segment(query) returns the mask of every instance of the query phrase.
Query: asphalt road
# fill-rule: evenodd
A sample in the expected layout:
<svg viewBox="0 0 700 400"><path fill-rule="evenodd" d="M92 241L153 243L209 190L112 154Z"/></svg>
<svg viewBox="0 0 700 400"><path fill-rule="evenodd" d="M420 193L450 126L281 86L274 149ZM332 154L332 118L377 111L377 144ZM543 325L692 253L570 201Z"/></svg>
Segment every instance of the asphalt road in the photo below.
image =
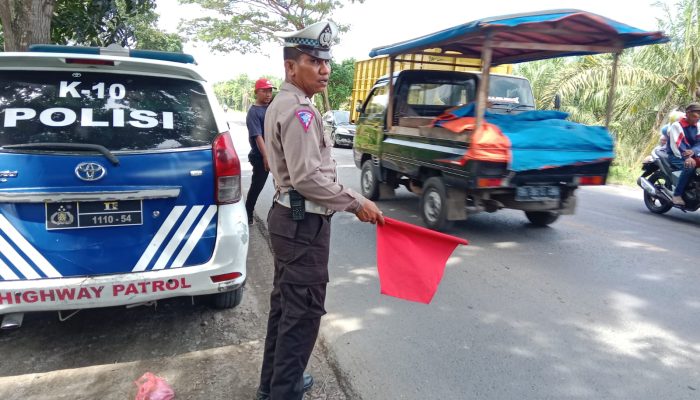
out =
<svg viewBox="0 0 700 400"><path fill-rule="evenodd" d="M675 209L662 217L649 213L643 205L641 189L610 186L580 189L577 214L562 217L548 229L530 225L523 213L509 210L477 215L457 224L449 233L469 240L471 245L458 247L448 262L441 285L430 306L379 295L374 228L345 213L334 215L330 267L331 279L321 331L333 357L356 392L354 399L700 399L700 271L698 238L700 213L685 214ZM377 202L387 216L419 225L418 197L400 189L395 199ZM350 149L334 149L341 182L359 191L359 170L354 167ZM256 208L256 214L264 220L271 201L272 183L270 178ZM240 153L245 167L246 150L243 144ZM247 190L249 170L245 172L244 184Z"/></svg>

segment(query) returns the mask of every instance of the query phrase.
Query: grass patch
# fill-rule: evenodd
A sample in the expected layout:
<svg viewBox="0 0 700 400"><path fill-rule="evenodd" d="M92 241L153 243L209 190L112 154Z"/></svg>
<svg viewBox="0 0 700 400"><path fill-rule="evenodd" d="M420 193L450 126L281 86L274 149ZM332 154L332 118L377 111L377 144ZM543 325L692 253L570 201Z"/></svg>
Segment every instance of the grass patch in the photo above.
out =
<svg viewBox="0 0 700 400"><path fill-rule="evenodd" d="M607 183L624 185L627 186L636 186L636 182L637 178L641 175L641 168L632 168L628 166L620 165L612 165L610 168L607 180Z"/></svg>

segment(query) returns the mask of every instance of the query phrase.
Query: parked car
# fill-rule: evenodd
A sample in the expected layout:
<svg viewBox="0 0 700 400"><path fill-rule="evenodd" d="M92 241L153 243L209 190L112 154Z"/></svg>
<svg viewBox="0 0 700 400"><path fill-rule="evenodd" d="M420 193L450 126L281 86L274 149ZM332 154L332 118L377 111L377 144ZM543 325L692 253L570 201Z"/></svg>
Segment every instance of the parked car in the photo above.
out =
<svg viewBox="0 0 700 400"><path fill-rule="evenodd" d="M245 280L249 233L246 212L241 200L240 161L233 146L224 114L209 84L197 70L192 57L185 54L129 50L118 47L98 48L38 45L23 53L0 53L0 221L0 310L5 328L21 326L23 312L55 310L59 311L148 303L169 297L194 296L210 300L216 308L231 308L240 304Z"/></svg>
<svg viewBox="0 0 700 400"><path fill-rule="evenodd" d="M350 112L341 110L333 110L326 112L323 116L324 130L326 134L330 135L334 147L346 147L351 148L353 145L355 133L355 125L350 122Z"/></svg>

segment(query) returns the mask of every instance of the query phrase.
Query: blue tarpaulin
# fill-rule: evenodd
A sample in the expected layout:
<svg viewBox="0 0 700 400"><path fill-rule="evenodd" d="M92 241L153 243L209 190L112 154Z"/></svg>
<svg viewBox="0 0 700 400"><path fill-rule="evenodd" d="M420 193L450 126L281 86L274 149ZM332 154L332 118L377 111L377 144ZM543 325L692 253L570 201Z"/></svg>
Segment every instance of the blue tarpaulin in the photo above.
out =
<svg viewBox="0 0 700 400"><path fill-rule="evenodd" d="M558 111L529 111L518 114L495 114L487 111L485 115L486 121L498 127L511 143L511 162L509 168L514 171L532 170L608 160L614 158L614 146L613 139L605 127L599 126L589 126L565 120L569 114ZM473 117L475 108L473 103L449 112L457 117ZM435 126L441 126L443 121L437 120Z"/></svg>

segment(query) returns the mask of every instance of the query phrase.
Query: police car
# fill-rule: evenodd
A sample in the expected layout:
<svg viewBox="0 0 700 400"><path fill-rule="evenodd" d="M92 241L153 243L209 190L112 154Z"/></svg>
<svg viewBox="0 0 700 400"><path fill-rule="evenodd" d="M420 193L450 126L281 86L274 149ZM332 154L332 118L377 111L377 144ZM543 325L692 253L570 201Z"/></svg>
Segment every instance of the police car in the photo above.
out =
<svg viewBox="0 0 700 400"><path fill-rule="evenodd" d="M19 327L24 312L54 310L65 314L67 310L146 303L175 296L206 296L217 308L230 308L240 304L245 278L249 234L245 209L241 201L241 170L224 115L209 85L196 69L193 58L187 54L131 50L113 46L102 48L38 45L23 53L0 53L0 314L4 316L2 327Z"/></svg>

